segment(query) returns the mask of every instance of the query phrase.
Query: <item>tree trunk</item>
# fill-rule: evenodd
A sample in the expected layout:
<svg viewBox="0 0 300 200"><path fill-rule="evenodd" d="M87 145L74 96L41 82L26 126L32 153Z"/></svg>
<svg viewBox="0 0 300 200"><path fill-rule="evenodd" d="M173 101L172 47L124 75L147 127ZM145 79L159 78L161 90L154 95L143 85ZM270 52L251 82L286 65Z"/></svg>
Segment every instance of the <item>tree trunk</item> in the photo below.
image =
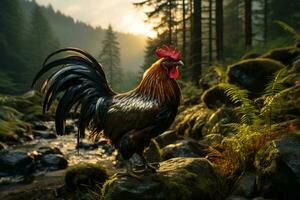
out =
<svg viewBox="0 0 300 200"><path fill-rule="evenodd" d="M263 36L264 40L264 44L266 44L268 40L268 0L264 0L264 31Z"/></svg>
<svg viewBox="0 0 300 200"><path fill-rule="evenodd" d="M216 57L218 61L222 61L223 59L223 42L224 44L223 37L223 0L216 0Z"/></svg>
<svg viewBox="0 0 300 200"><path fill-rule="evenodd" d="M209 56L207 57L209 57L208 60L209 65L213 64L212 63L212 56L213 52L211 51L213 51L212 46L213 39L212 38L212 19L213 21L212 16L212 5L213 1L212 3L213 0L209 0L209 11L208 9L209 15L209 25L208 29L209 27L208 34L208 49L209 53L208 51Z"/></svg>
<svg viewBox="0 0 300 200"><path fill-rule="evenodd" d="M245 41L245 46L246 48L250 48L252 45L252 0L245 0L244 3L244 21Z"/></svg>
<svg viewBox="0 0 300 200"><path fill-rule="evenodd" d="M191 49L191 58L192 76L194 84L197 86L199 85L199 78L201 77L202 63L202 21L201 17L202 9L201 0L193 0L193 8L192 23L193 21L192 28Z"/></svg>
<svg viewBox="0 0 300 200"><path fill-rule="evenodd" d="M182 35L183 39L182 46L182 55L183 61L186 61L186 19L185 21L186 17L186 7L185 0L182 0L182 18L183 22Z"/></svg>

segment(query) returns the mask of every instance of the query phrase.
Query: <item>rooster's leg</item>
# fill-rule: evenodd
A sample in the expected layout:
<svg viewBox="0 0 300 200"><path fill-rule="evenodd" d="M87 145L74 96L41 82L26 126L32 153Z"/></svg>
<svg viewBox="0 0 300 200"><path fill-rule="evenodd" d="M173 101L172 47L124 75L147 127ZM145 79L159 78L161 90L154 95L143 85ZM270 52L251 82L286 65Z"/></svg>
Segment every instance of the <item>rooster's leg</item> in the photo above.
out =
<svg viewBox="0 0 300 200"><path fill-rule="evenodd" d="M136 174L133 170L131 162L129 160L125 160L126 172L121 172L117 173L117 176L130 176L140 180L142 177Z"/></svg>
<svg viewBox="0 0 300 200"><path fill-rule="evenodd" d="M153 172L156 172L159 167L159 164L157 165L152 164L147 162L147 161L143 153L140 153L138 154L142 160L143 164L143 168L145 169L139 170L141 171L137 171L140 173L146 171L148 169Z"/></svg>

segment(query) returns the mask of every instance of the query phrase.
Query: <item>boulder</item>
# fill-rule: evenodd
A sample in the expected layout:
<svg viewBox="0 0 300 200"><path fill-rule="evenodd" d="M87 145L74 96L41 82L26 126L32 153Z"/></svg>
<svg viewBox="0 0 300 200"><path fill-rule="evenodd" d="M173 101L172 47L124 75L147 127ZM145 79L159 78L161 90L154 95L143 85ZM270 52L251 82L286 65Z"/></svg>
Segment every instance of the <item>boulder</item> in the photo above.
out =
<svg viewBox="0 0 300 200"><path fill-rule="evenodd" d="M227 95L226 96L225 89L220 85L216 85L212 87L204 92L201 97L202 102L204 102L207 107L211 109L217 109L225 105L229 107L233 107L235 105Z"/></svg>
<svg viewBox="0 0 300 200"><path fill-rule="evenodd" d="M272 49L271 51L267 53L262 56L264 58L272 59L280 62L285 65L289 65L292 64L296 57L300 55L300 48L298 47L290 46L292 47L288 47Z"/></svg>
<svg viewBox="0 0 300 200"><path fill-rule="evenodd" d="M155 138L155 140L158 144L160 148L162 148L170 144L174 143L179 140L183 139L181 135L180 137L175 130L171 130L167 131Z"/></svg>
<svg viewBox="0 0 300 200"><path fill-rule="evenodd" d="M32 132L35 138L40 139L53 139L57 138L56 134L52 132L48 131L33 130Z"/></svg>
<svg viewBox="0 0 300 200"><path fill-rule="evenodd" d="M45 131L49 128L47 126L40 122L33 122L32 125L32 129L34 130Z"/></svg>
<svg viewBox="0 0 300 200"><path fill-rule="evenodd" d="M195 140L191 139L186 139L177 142L173 144L171 144L167 146L162 149L162 158L165 160L172 158L179 157L205 157L207 154L207 150L208 146L199 143Z"/></svg>
<svg viewBox="0 0 300 200"><path fill-rule="evenodd" d="M222 77L217 72L215 69L219 67L219 68L224 69L220 66L216 66L214 67L210 67L208 72L204 74L200 80L199 79L199 84L203 90L207 90L209 88L214 87L212 86L216 85L221 82ZM224 70L225 72L225 69Z"/></svg>
<svg viewBox="0 0 300 200"><path fill-rule="evenodd" d="M104 184L102 191L102 196L104 200L131 199L140 200L144 199L173 200L195 199L202 200L216 200L223 199L221 182L211 163L207 159L199 158L174 158L161 163L160 168L157 173L145 174L141 180L131 177L120 177L114 176Z"/></svg>
<svg viewBox="0 0 300 200"><path fill-rule="evenodd" d="M40 161L42 165L42 167L47 169L52 170L64 169L68 166L68 162L62 155L58 154L46 154L41 157Z"/></svg>
<svg viewBox="0 0 300 200"><path fill-rule="evenodd" d="M228 67L228 71L227 74L229 83L237 85L250 91L253 97L258 97L265 89L266 85L269 81L269 77L270 77L277 71L285 67L284 65L277 61L271 59L265 58L258 58L254 59L248 59L234 64Z"/></svg>
<svg viewBox="0 0 300 200"><path fill-rule="evenodd" d="M35 168L35 165L34 158L26 152L22 151L5 150L1 150L3 151L0 151L0 176L15 175L27 175L33 172Z"/></svg>
<svg viewBox="0 0 300 200"><path fill-rule="evenodd" d="M268 198L296 200L300 198L300 135L298 134L290 134L281 138L266 144L261 150L257 153L255 161L255 165L257 172L257 177L256 177L258 192L264 197Z"/></svg>
<svg viewBox="0 0 300 200"><path fill-rule="evenodd" d="M244 60L249 59L257 58L261 56L261 54L257 53L255 53L251 52L253 53L248 53L243 56L240 60Z"/></svg>
<svg viewBox="0 0 300 200"><path fill-rule="evenodd" d="M65 179L66 187L70 190L74 191L74 189L77 190L82 190L95 189L102 186L104 182L108 179L108 175L106 171L102 166L98 164L84 163L79 163L79 164L69 167L66 170Z"/></svg>
<svg viewBox="0 0 300 200"><path fill-rule="evenodd" d="M187 109L179 114L175 120L174 125L176 132L180 135L182 135L186 137L190 137L197 140L201 138L202 136L202 129L207 119L211 113L203 104L200 104Z"/></svg>
<svg viewBox="0 0 300 200"><path fill-rule="evenodd" d="M241 176L235 184L235 186L234 190L232 194L238 196L240 196L248 198L254 197L255 193L256 185L256 174L252 172L246 172Z"/></svg>

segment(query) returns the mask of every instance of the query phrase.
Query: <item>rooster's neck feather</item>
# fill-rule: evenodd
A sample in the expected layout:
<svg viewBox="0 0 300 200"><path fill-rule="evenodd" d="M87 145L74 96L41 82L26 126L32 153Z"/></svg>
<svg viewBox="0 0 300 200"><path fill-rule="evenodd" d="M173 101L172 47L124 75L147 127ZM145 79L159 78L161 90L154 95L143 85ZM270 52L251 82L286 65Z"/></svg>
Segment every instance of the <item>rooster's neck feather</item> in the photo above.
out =
<svg viewBox="0 0 300 200"><path fill-rule="evenodd" d="M166 69L162 68L160 65L162 59L160 59L149 68L145 73L143 79L135 90L133 90L133 93L138 95L147 96L153 100L154 100L162 104L172 104L176 106L178 106L180 102L181 95L179 86L178 85L174 79L169 78L168 74Z"/></svg>

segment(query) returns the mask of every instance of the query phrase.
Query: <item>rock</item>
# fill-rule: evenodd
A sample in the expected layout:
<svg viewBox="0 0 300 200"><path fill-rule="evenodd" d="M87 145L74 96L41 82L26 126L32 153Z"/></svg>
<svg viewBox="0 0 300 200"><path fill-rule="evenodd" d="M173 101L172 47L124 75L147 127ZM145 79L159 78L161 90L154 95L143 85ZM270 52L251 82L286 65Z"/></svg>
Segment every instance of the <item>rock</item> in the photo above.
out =
<svg viewBox="0 0 300 200"><path fill-rule="evenodd" d="M162 149L162 156L164 160L177 157L205 157L207 153L207 148L208 146L201 144L200 144L196 141L192 139L187 139L179 141L177 143L168 145Z"/></svg>
<svg viewBox="0 0 300 200"><path fill-rule="evenodd" d="M181 113L180 114L176 119L174 123L175 128L176 132L180 135L184 135L186 137L190 137L197 140L201 138L202 136L202 129L207 119L211 113L208 109L203 106L205 105L197 105L187 109Z"/></svg>
<svg viewBox="0 0 300 200"><path fill-rule="evenodd" d="M288 66L288 65L292 64L295 58L300 55L300 48L294 47L293 46L291 47L279 48L273 49L269 52L262 56L264 58L272 59L280 62L283 64Z"/></svg>
<svg viewBox="0 0 300 200"><path fill-rule="evenodd" d="M74 125L66 125L65 128L65 134L67 135L72 133L76 130L75 129Z"/></svg>
<svg viewBox="0 0 300 200"><path fill-rule="evenodd" d="M209 71L203 75L199 82L199 84L203 90L206 90L221 82L221 78L219 74L216 72L215 68L218 68L216 67L211 67ZM222 68L221 66L218 67Z"/></svg>
<svg viewBox="0 0 300 200"><path fill-rule="evenodd" d="M56 134L52 132L48 131L44 131L34 130L32 132L35 138L40 139L53 139L57 138Z"/></svg>
<svg viewBox="0 0 300 200"><path fill-rule="evenodd" d="M103 150L104 150L105 154L109 155L113 155L112 154L114 150L113 146L109 144L106 144L102 146Z"/></svg>
<svg viewBox="0 0 300 200"><path fill-rule="evenodd" d="M49 128L47 126L40 122L33 122L32 125L33 123L32 128L34 130L45 131Z"/></svg>
<svg viewBox="0 0 300 200"><path fill-rule="evenodd" d="M221 144L222 141L224 137L222 135L218 134L211 134L204 136L204 137L201 141L206 144L210 146L212 146L216 145Z"/></svg>
<svg viewBox="0 0 300 200"><path fill-rule="evenodd" d="M65 182L68 189L74 191L74 189L77 190L82 190L95 189L101 187L102 187L103 183L108 179L108 175L106 171L102 166L98 164L84 163L79 163L79 164L69 167L66 169Z"/></svg>
<svg viewBox="0 0 300 200"><path fill-rule="evenodd" d="M255 165L257 172L257 177L256 177L258 192L264 197L268 198L296 200L300 198L300 136L296 134L290 134L281 138L266 144L261 150L257 153L255 161Z"/></svg>
<svg viewBox="0 0 300 200"><path fill-rule="evenodd" d="M183 139L182 137L177 134L175 130L169 130L171 131L167 131L155 138L155 140L158 144L160 148L162 148L170 144L174 143L179 140Z"/></svg>
<svg viewBox="0 0 300 200"><path fill-rule="evenodd" d="M255 183L256 179L256 174L251 172L245 172L247 173L243 174L235 184L235 188L232 194L237 196L241 196L249 198L254 197L255 193L256 185Z"/></svg>
<svg viewBox="0 0 300 200"><path fill-rule="evenodd" d="M99 146L99 144L97 143L91 143L79 142L76 146L76 148L82 149L89 150L97 149Z"/></svg>
<svg viewBox="0 0 300 200"><path fill-rule="evenodd" d="M37 151L39 153L43 155L52 154L58 154L63 155L63 154L60 150L59 148L55 147L43 146L45 147L39 147Z"/></svg>
<svg viewBox="0 0 300 200"><path fill-rule="evenodd" d="M26 152L20 151L7 150L4 150L0 151L0 176L12 175L16 175L20 174L23 175L27 175L33 172L35 168L35 165L34 158L31 156Z"/></svg>
<svg viewBox="0 0 300 200"><path fill-rule="evenodd" d="M139 200L145 199L172 200L187 199L210 200L216 200L223 199L222 192L222 187L220 179L210 162L206 159L200 158L174 158L161 163L160 168L157 173L143 176L144 177L140 180L130 177L125 177L119 178L114 176L104 184L102 191L102 196L104 200L131 199Z"/></svg>
<svg viewBox="0 0 300 200"><path fill-rule="evenodd" d="M261 56L261 54L257 53L248 53L244 55L241 59L242 60L250 59L257 58Z"/></svg>
<svg viewBox="0 0 300 200"><path fill-rule="evenodd" d="M53 170L64 169L68 166L68 162L62 155L58 154L46 154L41 157L41 161L40 159L43 168L48 168L46 169Z"/></svg>
<svg viewBox="0 0 300 200"><path fill-rule="evenodd" d="M211 109L217 109L225 105L228 107L232 107L235 105L227 95L226 96L225 90L221 85L216 85L207 90L202 94L201 98L202 102L204 102L207 107Z"/></svg>
<svg viewBox="0 0 300 200"><path fill-rule="evenodd" d="M144 155L147 161L151 163L156 162L160 162L162 159L161 150L159 144L155 141L157 140L152 139L148 148L145 150Z"/></svg>
<svg viewBox="0 0 300 200"><path fill-rule="evenodd" d="M246 89L250 91L253 97L258 97L265 89L266 85L269 81L269 77L273 75L277 71L285 67L284 65L277 61L271 59L263 58L258 58L254 59L248 59L234 64L228 67L228 73L227 71L228 78L228 82L236 85Z"/></svg>

